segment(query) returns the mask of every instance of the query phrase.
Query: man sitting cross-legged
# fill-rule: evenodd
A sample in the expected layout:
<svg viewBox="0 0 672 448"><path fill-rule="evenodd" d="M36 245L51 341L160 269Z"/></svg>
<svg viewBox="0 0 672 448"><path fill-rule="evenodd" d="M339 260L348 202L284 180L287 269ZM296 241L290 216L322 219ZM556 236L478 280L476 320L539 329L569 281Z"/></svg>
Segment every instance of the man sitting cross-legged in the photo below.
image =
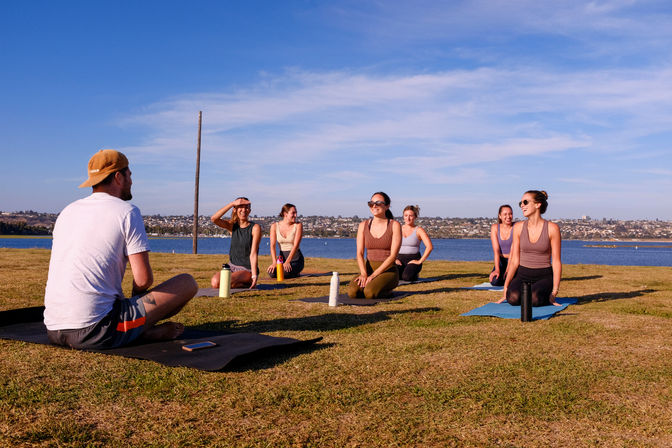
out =
<svg viewBox="0 0 672 448"><path fill-rule="evenodd" d="M157 323L161 320L176 314L197 292L197 284L191 275L180 274L149 290L154 281L148 255L149 247L143 221L138 208L130 204L132 180L127 158L120 152L113 150L101 150L90 159L88 166L88 178L80 187L93 186L92 195L70 204L61 212L54 227L52 250L45 294L44 320L51 343L78 348L112 348L126 345L139 338L154 340L174 339L184 331L183 325L175 322ZM122 291L122 282L127 262L130 263L133 279L132 298L125 298Z"/></svg>

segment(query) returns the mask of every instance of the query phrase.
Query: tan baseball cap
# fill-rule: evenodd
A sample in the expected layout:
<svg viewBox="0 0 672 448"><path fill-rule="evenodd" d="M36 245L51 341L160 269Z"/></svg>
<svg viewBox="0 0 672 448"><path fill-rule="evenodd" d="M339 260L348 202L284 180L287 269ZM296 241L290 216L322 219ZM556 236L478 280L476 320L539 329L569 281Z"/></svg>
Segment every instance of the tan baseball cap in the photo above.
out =
<svg viewBox="0 0 672 448"><path fill-rule="evenodd" d="M78 187L80 188L87 187L96 185L105 179L110 174L128 167L128 160L124 154L113 149L104 149L99 151L89 160L88 167L88 179Z"/></svg>

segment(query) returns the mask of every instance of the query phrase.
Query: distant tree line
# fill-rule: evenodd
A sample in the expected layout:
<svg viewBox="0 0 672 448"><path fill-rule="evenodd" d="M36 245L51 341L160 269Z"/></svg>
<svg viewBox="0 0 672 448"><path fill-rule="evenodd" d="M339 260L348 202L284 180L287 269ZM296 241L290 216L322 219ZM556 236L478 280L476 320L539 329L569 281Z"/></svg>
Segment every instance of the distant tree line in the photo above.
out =
<svg viewBox="0 0 672 448"><path fill-rule="evenodd" d="M9 223L0 221L0 235L49 235L52 233L48 228L40 226L32 226L28 225L24 222Z"/></svg>

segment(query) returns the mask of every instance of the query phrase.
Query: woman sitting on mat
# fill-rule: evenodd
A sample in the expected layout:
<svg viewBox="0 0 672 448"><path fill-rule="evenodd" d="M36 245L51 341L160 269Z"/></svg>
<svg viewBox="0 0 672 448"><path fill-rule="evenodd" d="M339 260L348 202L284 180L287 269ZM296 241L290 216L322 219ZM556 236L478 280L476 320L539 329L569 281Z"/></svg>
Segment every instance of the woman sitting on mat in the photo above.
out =
<svg viewBox="0 0 672 448"><path fill-rule="evenodd" d="M513 239L513 235L512 231L513 227L513 214L511 206L507 204L499 206L498 217L498 223L492 224L490 233L492 246L494 255L494 267L488 278L492 286L503 286L505 282L510 252Z"/></svg>
<svg viewBox="0 0 672 448"><path fill-rule="evenodd" d="M426 260L433 249L432 243L428 235L425 230L415 224L415 222L419 214L419 206L408 205L404 208L403 215L404 224L401 228L402 234L402 242L396 262L401 280L413 282L417 280L422 267L422 263ZM420 245L421 241L425 246L424 254L420 255Z"/></svg>
<svg viewBox="0 0 672 448"><path fill-rule="evenodd" d="M229 258L229 263L231 271L231 288L253 288L257 285L258 273L258 267L257 262L259 245L261 238L261 229L259 225L249 220L251 204L247 198L239 197L215 213L211 218L212 223L231 232L231 238ZM217 271L210 281L213 288L218 288L220 280L220 271ZM231 218L227 220L221 217L233 208Z"/></svg>
<svg viewBox="0 0 672 448"><path fill-rule="evenodd" d="M561 253L561 235L558 225L543 219L541 215L546 211L548 195L545 191L530 190L524 194L519 205L526 220L515 224L513 228L513 241L508 270L505 281L503 298L497 303L507 302L512 305L519 305L521 296L521 284L526 281L531 283L532 306L542 306L550 304L560 306L556 301L562 272Z"/></svg>
<svg viewBox="0 0 672 448"><path fill-rule="evenodd" d="M296 222L297 214L296 208L293 204L287 203L283 205L279 216L283 220L272 224L270 230L270 241L271 263L267 270L269 274L272 278L276 278L276 262L277 258L276 253L276 242L280 244L280 253L284 260L283 264L284 278L297 278L304 267L304 258L299 247L302 237L303 229L302 223Z"/></svg>
<svg viewBox="0 0 672 448"><path fill-rule="evenodd" d="M391 200L388 195L382 192L376 192L368 203L373 217L360 223L357 234L357 261L360 274L351 281L348 287L348 294L350 298L362 298L371 299L389 296L393 289L397 287L399 279L399 274L395 263L401 244L401 225L393 219L393 215L389 209ZM366 249L366 261L363 255Z"/></svg>

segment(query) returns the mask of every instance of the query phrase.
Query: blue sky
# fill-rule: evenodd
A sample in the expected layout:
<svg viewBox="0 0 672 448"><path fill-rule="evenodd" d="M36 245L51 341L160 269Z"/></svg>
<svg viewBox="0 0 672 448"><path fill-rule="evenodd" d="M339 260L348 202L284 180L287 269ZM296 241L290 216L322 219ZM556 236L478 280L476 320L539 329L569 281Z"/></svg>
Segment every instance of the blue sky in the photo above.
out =
<svg viewBox="0 0 672 448"><path fill-rule="evenodd" d="M385 190L392 198L392 211L399 216L404 205L419 204L423 215L453 217L494 216L500 203L517 203L525 189L545 189L549 194L548 218L577 217L672 220L672 4L667 1L329 1L4 1L0 3L0 152L0 210L58 211L91 190L76 188L86 177L86 162L100 148L117 148L130 157L134 200L144 214L191 214L193 210L195 158L198 111L203 110L200 213L208 215L241 194L253 200L253 214L274 215L286 201L297 204L300 214L367 216L366 202L374 191Z"/></svg>

